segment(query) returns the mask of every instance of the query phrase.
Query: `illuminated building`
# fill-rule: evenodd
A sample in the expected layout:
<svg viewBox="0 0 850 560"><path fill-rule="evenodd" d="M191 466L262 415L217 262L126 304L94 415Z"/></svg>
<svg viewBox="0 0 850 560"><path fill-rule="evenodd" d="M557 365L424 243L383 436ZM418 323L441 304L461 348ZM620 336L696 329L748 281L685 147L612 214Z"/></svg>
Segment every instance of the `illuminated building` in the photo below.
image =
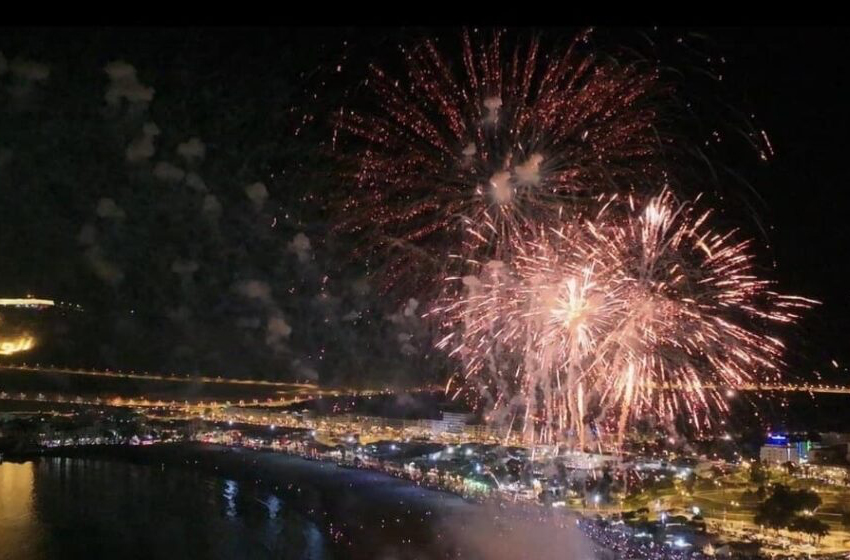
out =
<svg viewBox="0 0 850 560"><path fill-rule="evenodd" d="M432 420L430 429L433 433L438 434L446 433L459 434L463 433L472 415L465 413L442 412L442 420Z"/></svg>
<svg viewBox="0 0 850 560"><path fill-rule="evenodd" d="M52 307L56 304L53 300L47 299L32 298L26 297L28 298L0 298L0 306L9 307L37 308Z"/></svg>
<svg viewBox="0 0 850 560"><path fill-rule="evenodd" d="M760 460L767 463L785 463L789 462L798 464L808 462L809 452L812 446L810 441L791 441L787 435L769 433L766 443L760 448Z"/></svg>
<svg viewBox="0 0 850 560"><path fill-rule="evenodd" d="M72 313L84 311L82 306L73 303L44 298L36 298L28 294L24 297L0 297L0 357L15 355L32 350L38 346L44 346L45 341L56 340L55 334L60 334L60 339L65 333L75 330L60 318Z"/></svg>
<svg viewBox="0 0 850 560"><path fill-rule="evenodd" d="M15 337L5 338L0 337L0 356L8 356L32 349L35 344L34 338L27 335L23 335Z"/></svg>

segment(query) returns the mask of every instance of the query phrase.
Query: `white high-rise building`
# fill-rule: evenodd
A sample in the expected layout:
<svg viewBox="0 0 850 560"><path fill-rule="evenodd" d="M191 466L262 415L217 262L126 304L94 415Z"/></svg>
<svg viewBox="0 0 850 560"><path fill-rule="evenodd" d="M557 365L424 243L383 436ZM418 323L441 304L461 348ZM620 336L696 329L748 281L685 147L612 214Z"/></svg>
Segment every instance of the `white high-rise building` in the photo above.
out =
<svg viewBox="0 0 850 560"><path fill-rule="evenodd" d="M763 445L760 450L760 461L767 463L785 463L789 462L796 463L800 463L800 457L798 453L797 446L789 443L783 444L771 444Z"/></svg>

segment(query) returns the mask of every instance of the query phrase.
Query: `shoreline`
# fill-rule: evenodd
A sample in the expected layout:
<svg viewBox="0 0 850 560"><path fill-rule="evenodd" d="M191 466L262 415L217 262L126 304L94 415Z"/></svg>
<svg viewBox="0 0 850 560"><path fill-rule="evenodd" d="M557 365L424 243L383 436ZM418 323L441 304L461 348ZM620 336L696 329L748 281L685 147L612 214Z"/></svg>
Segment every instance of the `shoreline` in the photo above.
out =
<svg viewBox="0 0 850 560"><path fill-rule="evenodd" d="M569 558L592 558L589 546L571 518L560 515L543 518L539 510L469 503L453 493L422 487L411 481L371 470L345 468L331 462L307 459L282 453L193 442L181 442L139 446L106 446L52 449L26 457L16 456L16 462L46 459L125 461L164 468L190 468L214 477L233 479L248 484L261 485L284 496L284 502L316 524L323 531L333 558L434 560L445 558L461 558L465 560L506 560L564 558L563 550L574 549L577 553Z"/></svg>
<svg viewBox="0 0 850 560"><path fill-rule="evenodd" d="M191 469L213 477L237 480L241 483L262 486L281 495L290 507L316 524L324 534L334 558L404 558L428 560L451 557L452 546L442 541L440 534L433 531L432 522L441 523L445 516L454 516L459 509L470 515L472 506L453 494L422 488L408 481L374 471L346 469L330 462L306 459L288 454L193 442L181 442L142 446L108 445L50 449L9 458L10 462L24 462L55 459L109 461L121 461L153 467Z"/></svg>

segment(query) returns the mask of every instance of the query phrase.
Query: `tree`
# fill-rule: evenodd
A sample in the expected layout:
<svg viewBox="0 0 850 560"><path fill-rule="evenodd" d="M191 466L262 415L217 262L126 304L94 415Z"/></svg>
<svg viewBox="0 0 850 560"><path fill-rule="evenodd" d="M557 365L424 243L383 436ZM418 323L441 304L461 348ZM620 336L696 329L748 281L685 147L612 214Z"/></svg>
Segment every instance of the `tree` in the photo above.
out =
<svg viewBox="0 0 850 560"><path fill-rule="evenodd" d="M710 490L714 490L716 487L715 481L712 479L702 478L698 478L696 485L696 489L703 491Z"/></svg>
<svg viewBox="0 0 850 560"><path fill-rule="evenodd" d="M750 468L750 481L756 484L762 484L768 480L768 474L763 464L759 461L754 461Z"/></svg>
<svg viewBox="0 0 850 560"><path fill-rule="evenodd" d="M818 540L829 533L829 527L825 523L814 517L810 516L796 516L791 522L788 527L791 530L801 532L810 535L814 540Z"/></svg>
<svg viewBox="0 0 850 560"><path fill-rule="evenodd" d="M821 504L821 499L817 493L807 490L792 490L784 485L775 485L771 496L759 505L755 518L756 523L775 529L790 528L795 521L801 511L814 512Z"/></svg>
<svg viewBox="0 0 850 560"><path fill-rule="evenodd" d="M695 487L697 482L697 476L695 472L691 472L686 478L684 482L684 485L688 493L693 493Z"/></svg>
<svg viewBox="0 0 850 560"><path fill-rule="evenodd" d="M668 490L674 488L674 484L672 479L668 477L664 477L656 480L649 480L647 483L647 489L651 495L657 495L665 490Z"/></svg>
<svg viewBox="0 0 850 560"><path fill-rule="evenodd" d="M556 464L557 476L564 485L569 479L569 474L566 467L563 462L559 462Z"/></svg>
<svg viewBox="0 0 850 560"><path fill-rule="evenodd" d="M603 475L594 483L589 484L586 490L596 497L597 503L610 503L611 499L611 494L613 479L610 472L610 467L605 467L603 470Z"/></svg>

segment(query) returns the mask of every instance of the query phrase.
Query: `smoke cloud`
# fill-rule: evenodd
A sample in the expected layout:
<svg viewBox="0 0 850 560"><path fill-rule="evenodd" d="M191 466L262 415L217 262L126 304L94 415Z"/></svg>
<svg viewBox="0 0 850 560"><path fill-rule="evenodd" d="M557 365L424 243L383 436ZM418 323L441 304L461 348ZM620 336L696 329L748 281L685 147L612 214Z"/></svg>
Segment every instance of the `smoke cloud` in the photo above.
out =
<svg viewBox="0 0 850 560"><path fill-rule="evenodd" d="M113 199L109 198L101 198L98 203L96 212L99 217L108 219L123 220L125 217L125 211L119 207Z"/></svg>
<svg viewBox="0 0 850 560"><path fill-rule="evenodd" d="M155 151L154 140L161 132L158 126L152 122L148 122L143 127L141 135L132 140L128 146L125 153L128 162L135 163L148 160L154 155Z"/></svg>
<svg viewBox="0 0 850 560"><path fill-rule="evenodd" d="M303 233L299 233L287 244L287 250L297 255L299 262L307 262L311 256L311 244L309 238Z"/></svg>
<svg viewBox="0 0 850 560"><path fill-rule="evenodd" d="M157 178L165 182L178 183L184 179L185 175L185 171L182 169L168 162L161 161L156 164L153 171L153 175Z"/></svg>
<svg viewBox="0 0 850 560"><path fill-rule="evenodd" d="M253 203L256 209L261 209L265 201L268 197L268 192L266 187L262 182L257 182L245 187L245 192L247 196Z"/></svg>
<svg viewBox="0 0 850 560"><path fill-rule="evenodd" d="M194 137L189 139L189 140L178 145L177 149L177 153L186 160L190 164L204 159L206 151L206 146L199 138Z"/></svg>
<svg viewBox="0 0 850 560"><path fill-rule="evenodd" d="M146 105L152 101L155 91L152 87L146 87L139 82L136 73L136 69L130 64L122 60L111 62L104 67L110 81L105 97L108 104L112 106L119 106L123 98L129 103L142 106Z"/></svg>

